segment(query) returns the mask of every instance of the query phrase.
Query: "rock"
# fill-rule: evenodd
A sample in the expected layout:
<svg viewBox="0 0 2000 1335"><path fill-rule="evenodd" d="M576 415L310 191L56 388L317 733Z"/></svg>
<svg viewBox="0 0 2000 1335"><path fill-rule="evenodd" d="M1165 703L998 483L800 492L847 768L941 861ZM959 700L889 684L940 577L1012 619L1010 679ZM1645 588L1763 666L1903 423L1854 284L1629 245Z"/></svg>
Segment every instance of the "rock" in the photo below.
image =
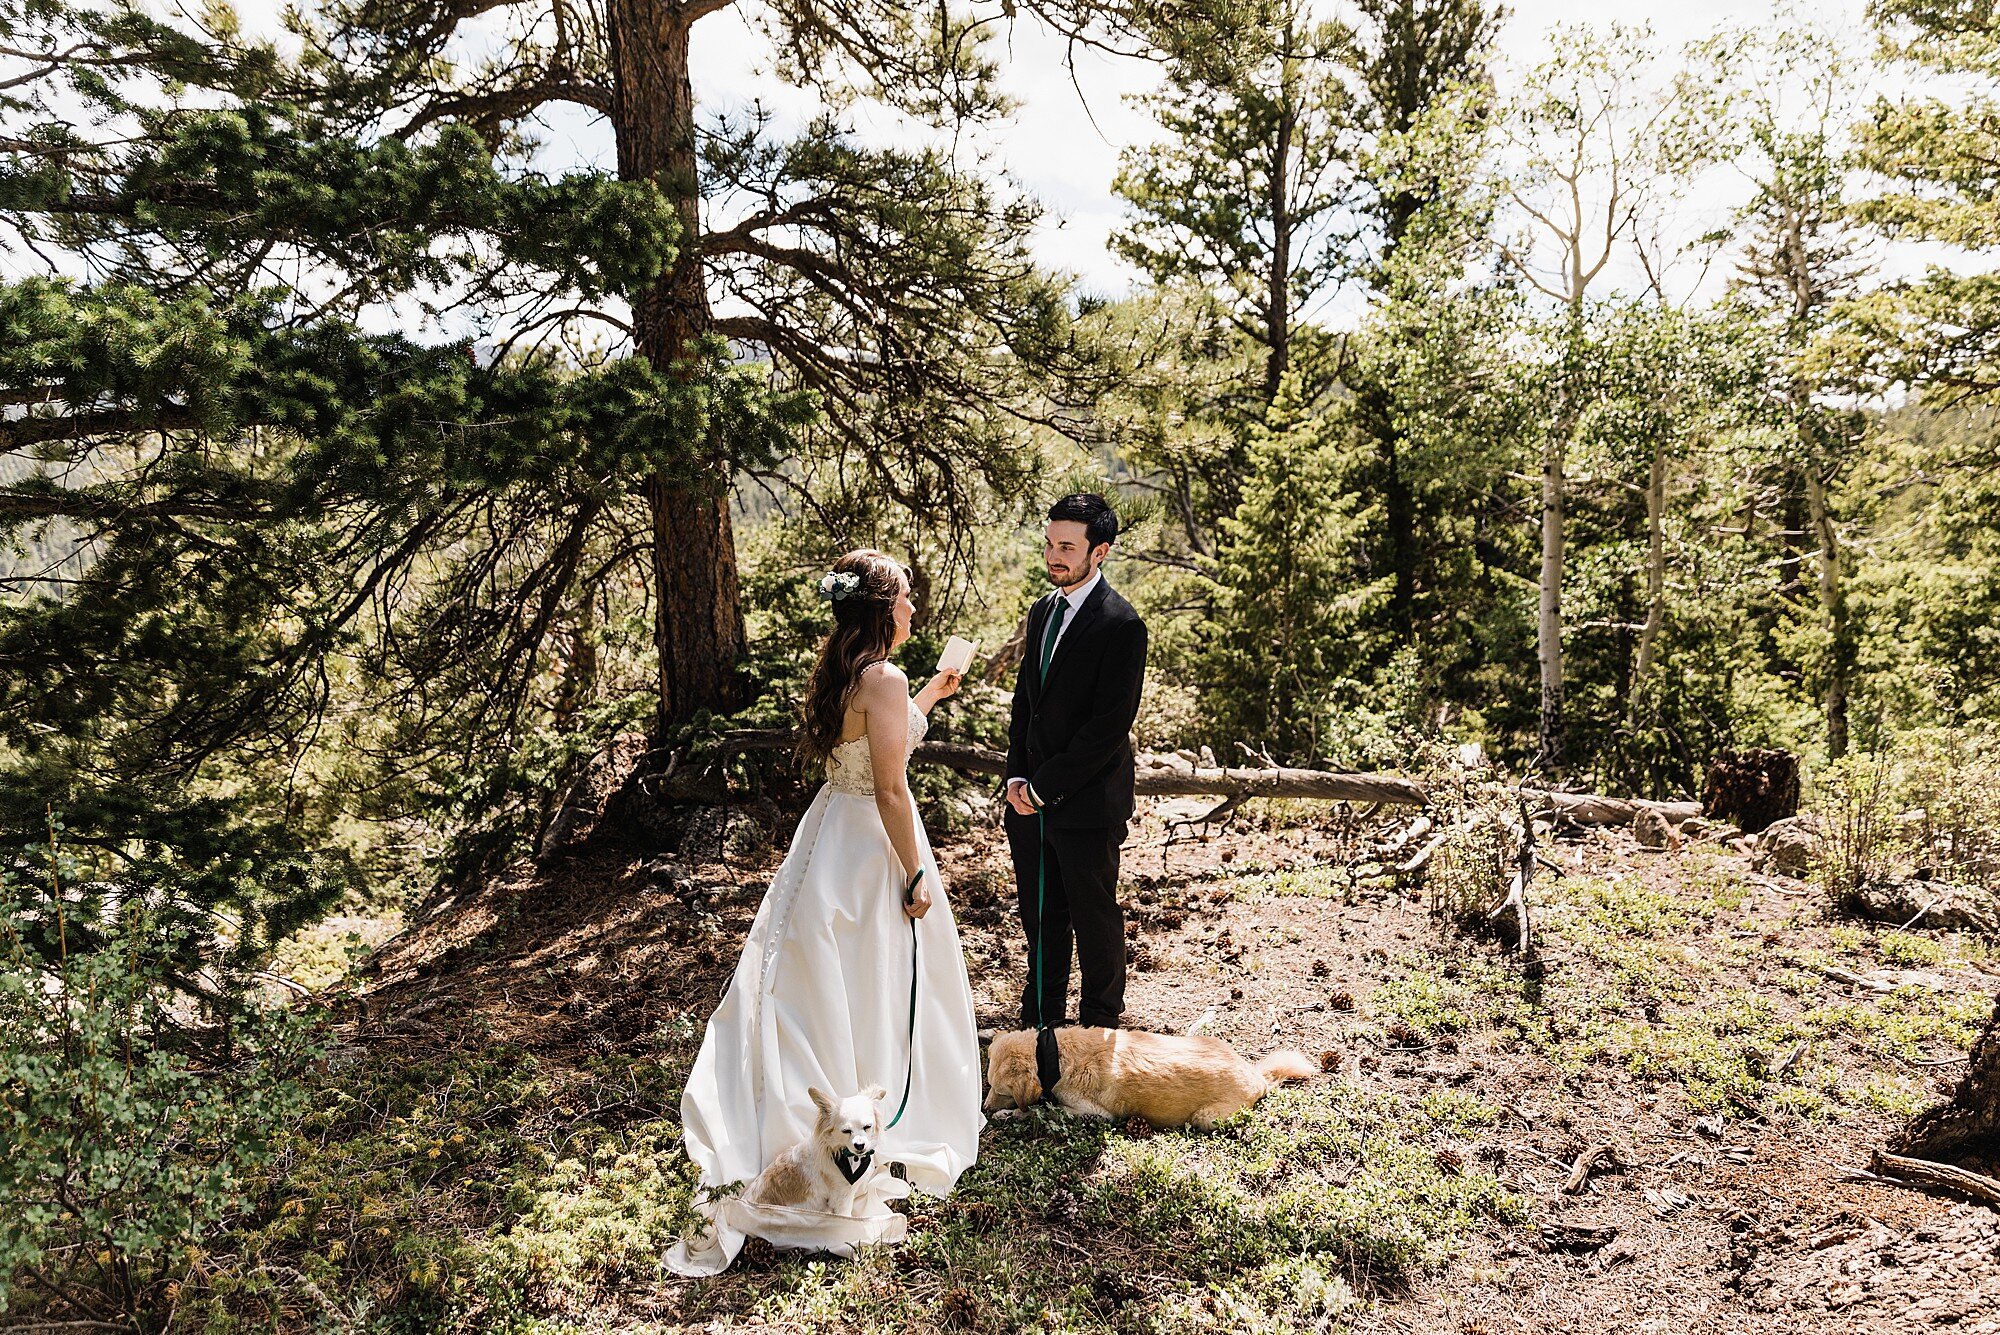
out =
<svg viewBox="0 0 2000 1335"><path fill-rule="evenodd" d="M610 799L630 780L648 751L648 739L641 733L619 733L608 739L602 748L588 760L566 792L539 845L538 856L543 860L583 845L599 827Z"/></svg>
<svg viewBox="0 0 2000 1335"><path fill-rule="evenodd" d="M1803 877L1809 874L1821 851L1823 840L1816 822L1810 816L1793 816L1774 822L1758 836L1752 855L1752 869L1794 877Z"/></svg>
<svg viewBox="0 0 2000 1335"><path fill-rule="evenodd" d="M1640 807L1630 827L1635 839L1644 848L1669 851L1676 851L1680 847L1681 839L1679 834L1659 811L1649 807Z"/></svg>

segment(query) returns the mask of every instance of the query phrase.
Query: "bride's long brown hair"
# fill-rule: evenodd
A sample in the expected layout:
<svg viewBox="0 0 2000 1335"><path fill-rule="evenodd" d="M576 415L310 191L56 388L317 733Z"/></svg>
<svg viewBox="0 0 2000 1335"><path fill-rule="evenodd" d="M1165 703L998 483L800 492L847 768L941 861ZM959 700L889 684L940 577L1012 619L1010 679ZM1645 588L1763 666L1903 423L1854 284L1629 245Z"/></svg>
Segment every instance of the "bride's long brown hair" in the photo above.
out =
<svg viewBox="0 0 2000 1335"><path fill-rule="evenodd" d="M802 766L809 769L825 762L840 739L849 692L867 666L888 659L895 635L895 605L903 586L903 567L891 557L875 549L859 549L843 555L832 567L834 575L856 575L859 584L832 603L833 625L821 647L803 698L797 756Z"/></svg>

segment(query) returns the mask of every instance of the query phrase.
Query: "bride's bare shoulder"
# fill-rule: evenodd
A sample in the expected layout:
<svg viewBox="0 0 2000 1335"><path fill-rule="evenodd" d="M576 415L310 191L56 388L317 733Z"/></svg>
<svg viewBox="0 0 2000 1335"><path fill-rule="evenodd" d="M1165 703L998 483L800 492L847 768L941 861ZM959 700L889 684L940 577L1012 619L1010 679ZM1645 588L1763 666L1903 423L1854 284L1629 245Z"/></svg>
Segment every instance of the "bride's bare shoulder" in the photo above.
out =
<svg viewBox="0 0 2000 1335"><path fill-rule="evenodd" d="M864 713L873 705L899 704L908 698L908 676L894 664L884 661L870 664L860 672L854 689L853 706Z"/></svg>

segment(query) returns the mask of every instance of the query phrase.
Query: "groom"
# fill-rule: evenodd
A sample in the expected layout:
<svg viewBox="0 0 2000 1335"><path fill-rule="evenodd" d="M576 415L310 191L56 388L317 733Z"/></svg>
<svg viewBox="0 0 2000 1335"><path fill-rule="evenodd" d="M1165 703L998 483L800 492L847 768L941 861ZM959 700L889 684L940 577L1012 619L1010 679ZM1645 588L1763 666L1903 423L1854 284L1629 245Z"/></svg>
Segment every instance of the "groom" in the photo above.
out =
<svg viewBox="0 0 2000 1335"><path fill-rule="evenodd" d="M1064 1024L1073 936L1081 974L1079 1024L1116 1028L1123 1010L1126 951L1122 914L1115 895L1121 847L1134 806L1135 761L1130 735L1140 699L1147 647L1147 629L1130 604L1106 583L1100 571L1118 531L1117 517L1102 496L1073 493L1048 510L1043 560L1054 591L1032 607L1012 705L1005 823L1016 871L1021 916L1029 947L1028 976L1021 1001L1022 1027Z"/></svg>

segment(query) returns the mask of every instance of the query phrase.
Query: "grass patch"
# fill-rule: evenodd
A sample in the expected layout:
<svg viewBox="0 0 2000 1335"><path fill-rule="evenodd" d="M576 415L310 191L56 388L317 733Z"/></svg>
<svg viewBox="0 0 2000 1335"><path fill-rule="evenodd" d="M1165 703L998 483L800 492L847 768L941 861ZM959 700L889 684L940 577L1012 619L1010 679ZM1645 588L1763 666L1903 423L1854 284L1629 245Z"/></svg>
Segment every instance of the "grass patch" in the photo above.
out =
<svg viewBox="0 0 2000 1335"><path fill-rule="evenodd" d="M1352 902L1359 884L1351 869L1343 865L1315 865L1238 877L1232 882L1231 891L1234 897L1243 900L1277 897L1309 897Z"/></svg>
<svg viewBox="0 0 2000 1335"><path fill-rule="evenodd" d="M948 1326L971 1331L1246 1332L1333 1329L1376 1288L1395 1288L1444 1264L1481 1221L1524 1221L1526 1205L1477 1168L1440 1166L1439 1139L1492 1113L1460 1095L1426 1106L1323 1084L1281 1091L1212 1133L1172 1132L1132 1136L1108 1125L1044 1109L990 1127L978 1161L947 1201L920 1199L912 1207L910 1239L897 1251L875 1250L848 1265L785 1252L702 1291L715 1299L698 1313L825 1329L889 1332Z"/></svg>
<svg viewBox="0 0 2000 1335"><path fill-rule="evenodd" d="M1401 976L1385 982L1369 998L1369 1008L1378 1015L1402 1022L1408 1036L1423 1042L1507 1022L1526 1023L1519 1014L1523 1006L1518 969L1499 959L1477 954L1420 953L1398 959L1405 969Z"/></svg>
<svg viewBox="0 0 2000 1335"><path fill-rule="evenodd" d="M1882 958L1889 963L1912 967L1924 967L1943 963L1947 957L1947 952L1943 945L1933 938L1898 930L1881 933L1876 940L1876 946Z"/></svg>
<svg viewBox="0 0 2000 1335"><path fill-rule="evenodd" d="M1449 1144L1496 1119L1495 1110L1460 1090L1436 1090L1413 1102L1325 1082L1277 1092L1218 1131L1138 1134L1045 1109L991 1126L976 1164L949 1199L913 1198L909 1241L844 1262L795 1253L750 1254L722 1279L683 1287L662 1272L658 1260L690 1218L695 1173L681 1152L675 1108L692 1037L662 1031L663 1052L605 1056L583 1069L552 1069L501 1045L412 1060L373 1055L326 1072L310 1113L286 1130L250 1213L214 1238L180 1300L191 1328L258 1329L295 1322L384 1331L556 1331L599 1327L612 1314L680 1322L760 1320L780 1327L893 1332L915 1329L1123 1331L1335 1330L1369 1298L1444 1265L1476 1226L1524 1220L1525 1205Z"/></svg>

